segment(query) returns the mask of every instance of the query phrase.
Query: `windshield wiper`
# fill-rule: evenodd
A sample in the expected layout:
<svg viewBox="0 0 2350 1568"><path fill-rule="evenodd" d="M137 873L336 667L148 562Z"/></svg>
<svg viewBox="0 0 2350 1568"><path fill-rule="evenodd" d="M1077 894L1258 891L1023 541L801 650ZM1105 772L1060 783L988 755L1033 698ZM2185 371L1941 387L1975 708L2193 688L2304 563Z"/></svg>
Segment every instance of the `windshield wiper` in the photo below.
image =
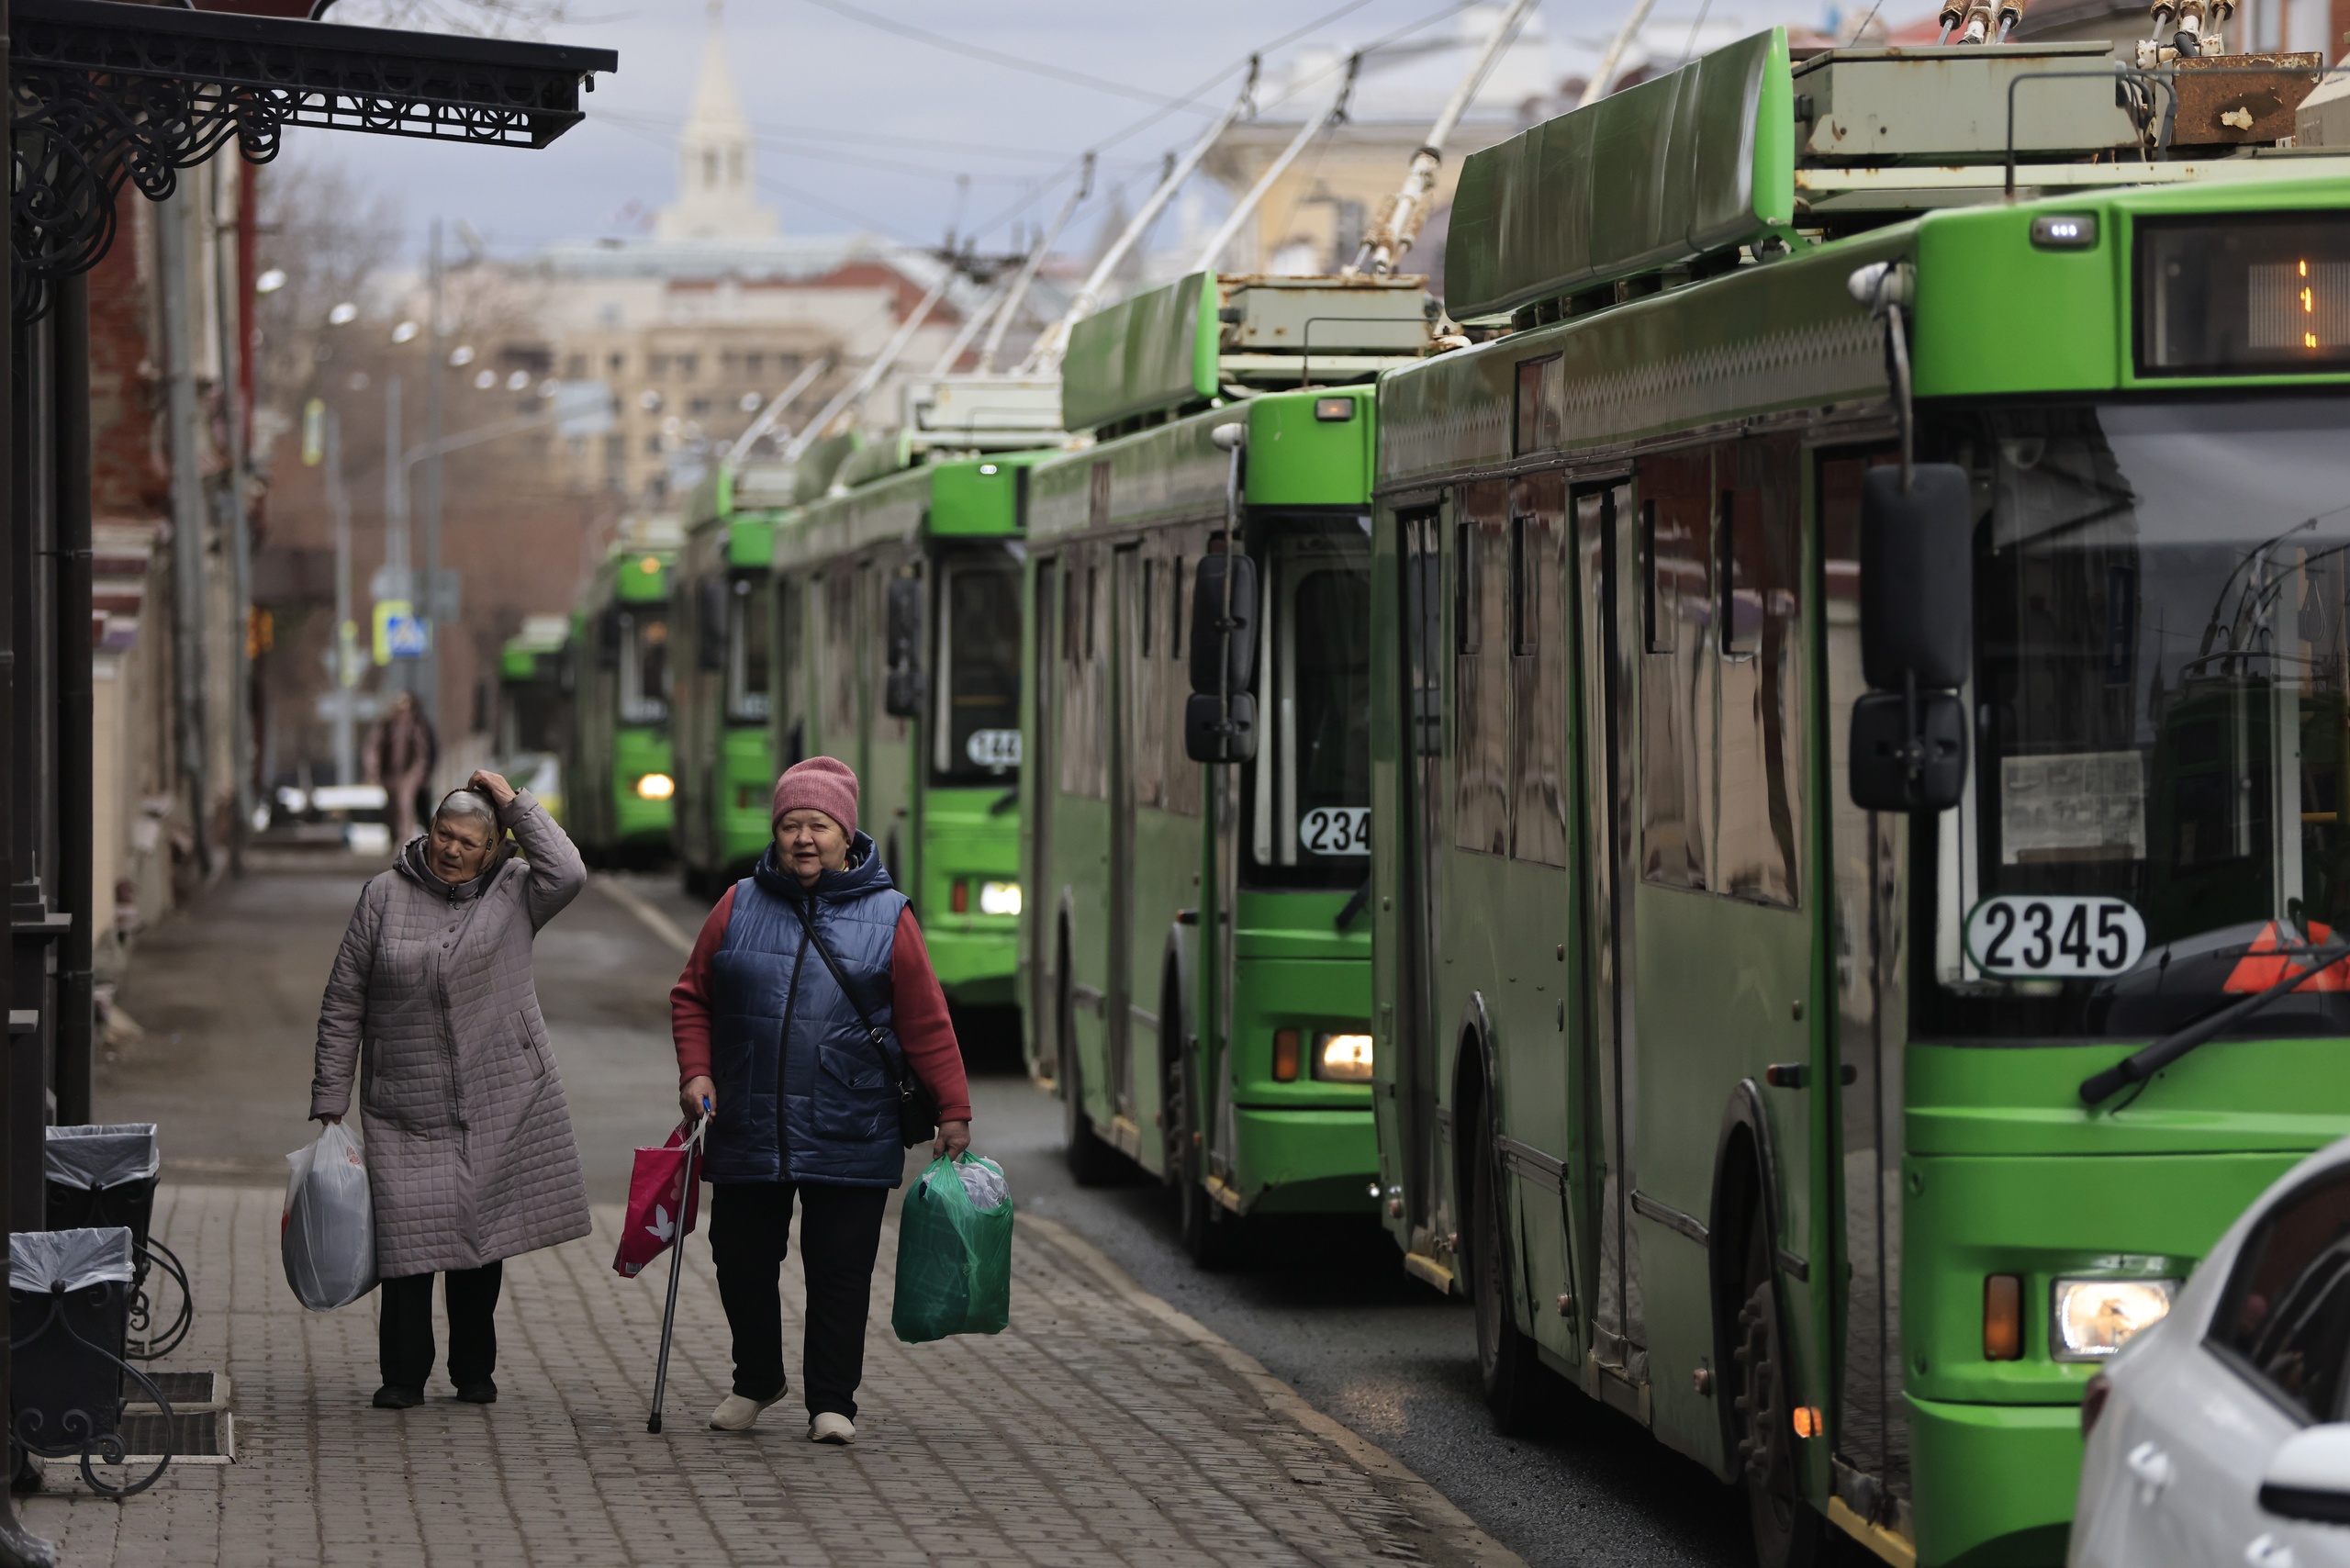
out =
<svg viewBox="0 0 2350 1568"><path fill-rule="evenodd" d="M1367 906L1371 886L1371 879L1367 877L1337 915L1334 923L1336 930L1342 934L1348 931Z"/></svg>
<svg viewBox="0 0 2350 1568"><path fill-rule="evenodd" d="M2092 1108L2126 1086L2144 1081L2155 1072L2275 1002L2350 955L2350 944L2280 954L2288 960L2304 956L2313 960L2307 969L2290 970L2269 988L2221 1009L2144 1047L2115 1065L2085 1080L2078 1088L2079 1098Z"/></svg>

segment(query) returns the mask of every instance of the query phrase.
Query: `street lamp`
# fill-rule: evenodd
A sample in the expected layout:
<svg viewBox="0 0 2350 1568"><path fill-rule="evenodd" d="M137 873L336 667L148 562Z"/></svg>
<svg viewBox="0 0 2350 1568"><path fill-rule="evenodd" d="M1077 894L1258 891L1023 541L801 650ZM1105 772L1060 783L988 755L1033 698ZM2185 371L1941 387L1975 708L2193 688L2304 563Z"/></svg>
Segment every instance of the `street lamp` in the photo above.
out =
<svg viewBox="0 0 2350 1568"><path fill-rule="evenodd" d="M326 319L330 326L344 326L355 319L358 314L358 308L353 302L340 302L330 309Z"/></svg>
<svg viewBox="0 0 2350 1568"><path fill-rule="evenodd" d="M289 280L285 269L273 267L261 274L254 283L254 293L261 295L272 294L283 288Z"/></svg>

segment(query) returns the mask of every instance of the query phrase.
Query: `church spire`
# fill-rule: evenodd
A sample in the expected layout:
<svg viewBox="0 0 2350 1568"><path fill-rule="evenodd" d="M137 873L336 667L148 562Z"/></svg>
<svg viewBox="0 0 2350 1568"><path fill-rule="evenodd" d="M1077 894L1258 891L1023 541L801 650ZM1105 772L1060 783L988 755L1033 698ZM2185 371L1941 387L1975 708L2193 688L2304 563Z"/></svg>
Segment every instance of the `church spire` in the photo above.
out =
<svg viewBox="0 0 2350 1568"><path fill-rule="evenodd" d="M676 204L660 211L655 232L664 239L765 237L778 231L777 214L755 204L754 135L737 97L722 28L722 0L709 0L705 49L688 119L679 141L679 196Z"/></svg>

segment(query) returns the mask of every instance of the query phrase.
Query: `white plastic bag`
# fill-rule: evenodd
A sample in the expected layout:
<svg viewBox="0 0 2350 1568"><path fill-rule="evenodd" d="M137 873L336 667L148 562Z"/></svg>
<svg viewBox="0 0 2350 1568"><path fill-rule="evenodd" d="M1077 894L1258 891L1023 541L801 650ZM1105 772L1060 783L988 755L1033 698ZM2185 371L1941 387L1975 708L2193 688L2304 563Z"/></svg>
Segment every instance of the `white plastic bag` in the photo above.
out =
<svg viewBox="0 0 2350 1568"><path fill-rule="evenodd" d="M375 1287L377 1281L371 1197L362 1146L344 1125L329 1124L315 1143L286 1156L291 1170L282 1225L282 1252L289 1286L306 1307L322 1312L348 1305Z"/></svg>

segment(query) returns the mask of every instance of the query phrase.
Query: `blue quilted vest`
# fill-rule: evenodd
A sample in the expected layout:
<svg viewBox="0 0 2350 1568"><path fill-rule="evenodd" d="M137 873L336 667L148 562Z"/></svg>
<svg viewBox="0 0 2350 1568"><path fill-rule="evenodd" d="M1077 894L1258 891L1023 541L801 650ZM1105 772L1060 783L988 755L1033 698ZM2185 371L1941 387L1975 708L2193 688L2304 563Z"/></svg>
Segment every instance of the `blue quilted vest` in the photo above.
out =
<svg viewBox="0 0 2350 1568"><path fill-rule="evenodd" d="M790 1181L895 1188L901 1180L904 1158L899 1133L897 1075L906 1070L892 1025L891 969L896 926L909 901L897 890L869 836L858 833L845 870L823 873L811 890L777 868L772 846L735 890L729 924L711 965L712 1075L717 1086L717 1113L707 1138L705 1173L713 1183ZM796 910L805 910L874 1024L890 1033L888 1070L822 958L805 941Z"/></svg>

